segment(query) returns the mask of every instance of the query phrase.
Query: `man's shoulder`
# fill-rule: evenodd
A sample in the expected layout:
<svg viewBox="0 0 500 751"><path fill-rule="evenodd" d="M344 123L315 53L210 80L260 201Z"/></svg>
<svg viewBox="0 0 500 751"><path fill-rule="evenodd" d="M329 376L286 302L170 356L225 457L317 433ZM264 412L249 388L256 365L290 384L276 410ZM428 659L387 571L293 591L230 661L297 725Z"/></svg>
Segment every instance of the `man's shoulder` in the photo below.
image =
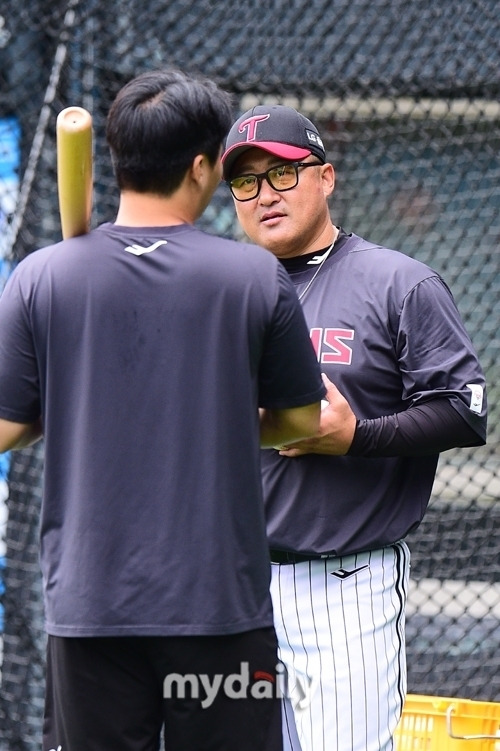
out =
<svg viewBox="0 0 500 751"><path fill-rule="evenodd" d="M99 232L100 228L97 228L87 233L74 237L60 240L50 244L34 249L19 262L18 267L42 264L46 263L51 257L57 257L61 254L66 254L73 249L91 246L93 246L98 238L103 238L103 235Z"/></svg>
<svg viewBox="0 0 500 751"><path fill-rule="evenodd" d="M351 233L346 244L346 251L350 253L355 257L357 253L362 254L358 257L362 263L369 265L372 272L376 275L386 276L391 273L405 273L422 279L439 276L438 272L433 269L423 262L408 255L403 251L369 241L357 235Z"/></svg>
<svg viewBox="0 0 500 751"><path fill-rule="evenodd" d="M268 276L269 279L276 279L281 265L272 253L257 245L227 237L214 236L204 233L204 239L203 243L210 255L210 262L215 262L216 257L229 268L241 269L248 273L254 272L262 278Z"/></svg>
<svg viewBox="0 0 500 751"><path fill-rule="evenodd" d="M211 238L215 247L219 247L228 251L241 253L251 258L256 258L272 265L277 265L278 261L271 252L257 245L247 241L242 240L238 240L232 237L211 235L205 232L203 233L206 238Z"/></svg>

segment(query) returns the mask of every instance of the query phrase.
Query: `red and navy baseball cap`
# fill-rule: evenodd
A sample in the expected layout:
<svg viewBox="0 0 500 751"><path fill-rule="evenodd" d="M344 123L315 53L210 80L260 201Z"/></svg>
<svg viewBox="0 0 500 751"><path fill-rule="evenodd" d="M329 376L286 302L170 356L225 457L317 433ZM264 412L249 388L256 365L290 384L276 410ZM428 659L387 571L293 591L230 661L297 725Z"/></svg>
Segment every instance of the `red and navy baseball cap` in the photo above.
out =
<svg viewBox="0 0 500 751"><path fill-rule="evenodd" d="M307 118L293 108L283 105L258 105L247 111L234 123L226 139L225 150L222 157L224 178L227 179L231 174L233 166L238 157L247 150L255 147L287 160L301 160L313 153L324 163L326 159L325 148L316 126Z"/></svg>

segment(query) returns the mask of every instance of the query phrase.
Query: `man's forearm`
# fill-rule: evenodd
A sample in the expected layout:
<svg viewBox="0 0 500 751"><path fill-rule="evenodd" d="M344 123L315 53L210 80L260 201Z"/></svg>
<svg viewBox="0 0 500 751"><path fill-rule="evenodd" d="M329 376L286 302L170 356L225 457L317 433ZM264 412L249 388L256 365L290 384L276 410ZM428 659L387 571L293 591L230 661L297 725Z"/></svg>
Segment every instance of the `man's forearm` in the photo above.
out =
<svg viewBox="0 0 500 751"><path fill-rule="evenodd" d="M41 438L43 434L42 424L40 419L32 423L18 423L5 420L0 418L0 453L10 450L15 450L25 448L31 445Z"/></svg>
<svg viewBox="0 0 500 751"><path fill-rule="evenodd" d="M319 428L320 412L320 402L302 407L280 410L259 409L260 421L261 448L269 448L282 444L291 443L315 435Z"/></svg>
<svg viewBox="0 0 500 751"><path fill-rule="evenodd" d="M482 441L477 433L467 423L454 408L448 399L442 398L411 407L407 410L398 414L367 420L358 420L354 438L347 455L373 457L396 456L422 456L436 454L451 448L481 445Z"/></svg>

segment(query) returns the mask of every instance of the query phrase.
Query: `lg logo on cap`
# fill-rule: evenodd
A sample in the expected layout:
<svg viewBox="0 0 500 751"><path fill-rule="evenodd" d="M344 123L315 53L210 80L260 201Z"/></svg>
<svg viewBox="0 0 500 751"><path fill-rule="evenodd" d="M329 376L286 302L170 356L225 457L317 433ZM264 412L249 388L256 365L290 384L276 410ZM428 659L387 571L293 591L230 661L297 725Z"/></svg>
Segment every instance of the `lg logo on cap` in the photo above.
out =
<svg viewBox="0 0 500 751"><path fill-rule="evenodd" d="M324 151L324 146L321 137L317 134L311 131L306 129L306 133L308 140L313 142L320 146Z"/></svg>

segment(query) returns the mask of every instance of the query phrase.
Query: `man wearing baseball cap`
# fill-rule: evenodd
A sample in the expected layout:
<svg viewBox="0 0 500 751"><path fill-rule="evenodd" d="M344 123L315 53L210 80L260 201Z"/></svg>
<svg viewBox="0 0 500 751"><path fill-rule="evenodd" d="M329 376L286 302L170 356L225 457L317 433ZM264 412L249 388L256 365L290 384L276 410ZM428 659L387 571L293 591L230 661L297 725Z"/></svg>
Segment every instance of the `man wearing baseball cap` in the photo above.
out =
<svg viewBox="0 0 500 751"><path fill-rule="evenodd" d="M317 437L263 451L261 459L270 556L273 564L272 597L281 658L286 668L284 747L308 751L388 751L393 748L393 734L401 714L406 688L404 625L410 555L404 538L420 524L431 494L439 453L450 448L483 445L486 438L485 377L447 285L433 269L401 253L372 243L332 223L328 203L335 186L335 170L328 161L319 131L310 120L289 106L253 106L231 126L223 156L223 173L233 196L239 222L250 239L271 251L287 269L301 302L328 390Z"/></svg>
<svg viewBox="0 0 500 751"><path fill-rule="evenodd" d="M266 107L257 106L239 118L233 126L227 142L223 159L225 176L231 174L235 162L244 152L256 146L260 149L287 160L298 160L303 159L312 154L316 156L324 163L326 159L325 149L320 135L315 125L309 120L294 109L283 106Z"/></svg>

